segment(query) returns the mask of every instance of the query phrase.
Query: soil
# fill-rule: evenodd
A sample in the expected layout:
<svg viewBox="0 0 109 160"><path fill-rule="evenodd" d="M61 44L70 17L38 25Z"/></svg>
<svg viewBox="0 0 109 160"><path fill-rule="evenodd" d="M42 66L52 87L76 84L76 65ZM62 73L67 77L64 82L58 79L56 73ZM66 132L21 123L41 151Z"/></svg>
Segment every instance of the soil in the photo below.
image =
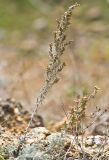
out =
<svg viewBox="0 0 109 160"><path fill-rule="evenodd" d="M20 134L24 132L30 120L30 113L26 110L24 108L21 104L22 103L17 102L13 99L7 99L5 100L1 100L0 103L0 126L3 128L0 130L4 130L9 131L13 134ZM37 127L44 126L43 120L41 116L37 115L36 115L33 120L33 122L31 126L31 128Z"/></svg>

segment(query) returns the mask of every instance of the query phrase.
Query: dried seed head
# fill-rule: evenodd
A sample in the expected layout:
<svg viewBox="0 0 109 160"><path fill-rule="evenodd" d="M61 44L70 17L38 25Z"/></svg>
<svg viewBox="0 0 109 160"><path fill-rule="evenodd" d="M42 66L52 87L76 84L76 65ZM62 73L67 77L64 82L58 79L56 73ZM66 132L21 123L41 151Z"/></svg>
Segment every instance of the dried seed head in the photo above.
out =
<svg viewBox="0 0 109 160"><path fill-rule="evenodd" d="M70 7L69 8L64 14L61 18L60 21L57 21L58 25L57 24L57 29L54 33L54 41L49 46L49 63L46 72L46 78L44 83L38 96L37 97L36 101L36 105L31 116L30 122L29 122L28 126L25 131L25 137L27 133L35 116L35 115L37 112L38 107L41 105L45 98L49 90L53 85L59 81L59 78L57 78L59 73L63 68L65 65L66 64L61 61L62 54L63 54L66 47L66 45L64 45L68 42L65 42L66 38L66 33L65 33L70 23L70 19L72 14L73 9L77 6L78 6L77 2L76 4Z"/></svg>

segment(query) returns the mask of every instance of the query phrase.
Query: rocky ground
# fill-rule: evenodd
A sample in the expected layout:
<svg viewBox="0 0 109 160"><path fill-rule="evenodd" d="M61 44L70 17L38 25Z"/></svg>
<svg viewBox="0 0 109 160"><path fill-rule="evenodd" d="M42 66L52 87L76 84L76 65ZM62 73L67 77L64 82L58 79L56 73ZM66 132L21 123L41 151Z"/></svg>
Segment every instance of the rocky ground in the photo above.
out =
<svg viewBox="0 0 109 160"><path fill-rule="evenodd" d="M107 122L108 125L108 115L103 122L103 117L102 119L102 123L97 123L94 128L93 130L94 131L87 134L81 135L75 135L71 133L68 133L67 130L63 129L57 132L58 131L52 132L50 131L44 127L43 119L39 116L37 115L35 120L33 121L33 125L27 133L25 141L19 145L19 142L21 142L21 137L23 136L25 128L26 128L28 123L30 119L30 114L25 110L24 109L22 105L14 100L10 99L5 99L7 100L1 100L0 103L0 125L1 123L0 132L0 160L6 160L4 159L11 160L65 160L77 160L75 159L82 160L92 160L101 159L108 160L109 158L109 138L107 133L106 135L106 131L103 135L103 133L104 126ZM99 134L95 131L99 131Z"/></svg>
<svg viewBox="0 0 109 160"><path fill-rule="evenodd" d="M13 99L7 99L5 100L1 100L0 103L0 125L2 128L1 127L0 131L3 132L6 130L10 131L10 132L15 134L15 133L19 134L23 132L27 125L30 119L30 113L26 110L24 108L19 102L17 102ZM33 123L31 127L35 127L44 126L42 117L38 115L37 115L33 121Z"/></svg>
<svg viewBox="0 0 109 160"><path fill-rule="evenodd" d="M25 143L22 146L18 151L18 137L13 136L12 138L8 132L8 137L4 132L1 136L5 139L5 142L7 138L8 142L6 146L5 144L5 149L0 151L1 157L4 157L7 159L12 160L12 159L19 160L73 160L77 159L90 160L102 159L107 160L109 159L109 138L105 136L95 135L97 136L73 136L63 131L62 132L58 132L52 133L45 128L44 127L40 127L32 129L28 132Z"/></svg>

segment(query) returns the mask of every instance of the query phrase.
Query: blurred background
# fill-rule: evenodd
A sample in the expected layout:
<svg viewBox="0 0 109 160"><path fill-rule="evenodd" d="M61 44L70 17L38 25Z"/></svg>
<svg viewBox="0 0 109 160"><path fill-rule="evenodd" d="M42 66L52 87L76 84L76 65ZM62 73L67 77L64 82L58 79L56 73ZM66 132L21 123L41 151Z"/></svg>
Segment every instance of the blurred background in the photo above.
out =
<svg viewBox="0 0 109 160"><path fill-rule="evenodd" d="M47 65L48 59L49 44L52 40L53 36L53 32L56 28L56 19L60 18L60 17L68 7L76 2L76 0L0 0L0 98L4 99L10 97L15 99L23 104L25 108L31 111L35 103L36 97L43 83ZM45 122L52 121L59 121L63 117L65 117L65 113L62 110L61 106L64 104L65 110L67 111L69 106L72 105L73 101L78 94L83 95L90 93L93 89L96 84L101 90L97 97L88 109L88 112L92 112L96 105L100 106L102 108L109 108L109 0L77 0L78 3L80 3L80 7L76 8L73 13L70 27L67 34L68 34L68 39L75 41L67 48L64 58L67 65L62 72L60 76L61 79L59 83L54 86L48 95L42 107L38 111L44 118Z"/></svg>

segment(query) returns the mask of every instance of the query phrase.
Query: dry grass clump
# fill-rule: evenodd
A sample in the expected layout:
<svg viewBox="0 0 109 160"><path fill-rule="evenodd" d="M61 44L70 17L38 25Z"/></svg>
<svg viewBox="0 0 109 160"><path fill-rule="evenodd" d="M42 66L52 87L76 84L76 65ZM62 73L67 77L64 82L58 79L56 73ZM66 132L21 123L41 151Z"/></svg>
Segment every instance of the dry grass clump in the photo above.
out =
<svg viewBox="0 0 109 160"><path fill-rule="evenodd" d="M95 122L96 124L97 119L99 119L103 114L107 112L107 111L105 108L103 111L98 107L96 107L96 111L93 113L88 117L87 117L86 113L87 105L91 100L95 98L97 93L98 93L99 88L98 87L94 87L94 91L91 94L81 97L79 95L75 101L74 99L75 105L72 106L68 117L67 118L66 122L64 122L65 126L66 126L67 132L68 132L74 136L74 140L71 143L65 155L64 160L66 160L67 155L68 155L71 150L74 143L76 144L79 157L83 157L79 159L87 159L87 155L84 147L84 143L87 134L85 134L88 128L89 129ZM97 159L101 160L103 156L107 159L107 156L104 149L105 148L107 147L106 140L108 137L108 132L106 136L105 134L103 137L103 141L98 149L98 153L95 153L92 157L90 156L92 160L97 160ZM84 120L85 122L87 118L92 118L92 121L86 126L84 126ZM94 139L94 136L93 137Z"/></svg>
<svg viewBox="0 0 109 160"><path fill-rule="evenodd" d="M99 88L95 86L94 89L94 91L90 94L82 97L78 96L76 100L74 100L75 104L76 105L72 106L70 111L69 116L67 123L67 126L70 131L72 131L72 133L81 134L81 133L84 129L83 128L82 121L83 123L85 119L87 116L86 117L86 112L88 101L89 103L91 99L94 99L99 89ZM96 111L99 112L99 110Z"/></svg>
<svg viewBox="0 0 109 160"><path fill-rule="evenodd" d="M65 111L64 104L61 105L62 108L65 114L65 117L59 122L58 122L51 126L49 126L49 129L52 131L61 131L62 128L66 129L67 132L69 132L74 135L78 135L85 134L86 132L88 133L90 129L90 133L92 133L94 131L93 128L96 123L107 111L106 109L102 110L100 107L96 106L94 112L93 112L88 115L87 116L87 111L88 107L92 101L94 99L95 99L97 94L100 89L99 88L95 86L93 91L90 93L83 96L78 95L76 99L72 102L74 102L69 108L69 112Z"/></svg>

